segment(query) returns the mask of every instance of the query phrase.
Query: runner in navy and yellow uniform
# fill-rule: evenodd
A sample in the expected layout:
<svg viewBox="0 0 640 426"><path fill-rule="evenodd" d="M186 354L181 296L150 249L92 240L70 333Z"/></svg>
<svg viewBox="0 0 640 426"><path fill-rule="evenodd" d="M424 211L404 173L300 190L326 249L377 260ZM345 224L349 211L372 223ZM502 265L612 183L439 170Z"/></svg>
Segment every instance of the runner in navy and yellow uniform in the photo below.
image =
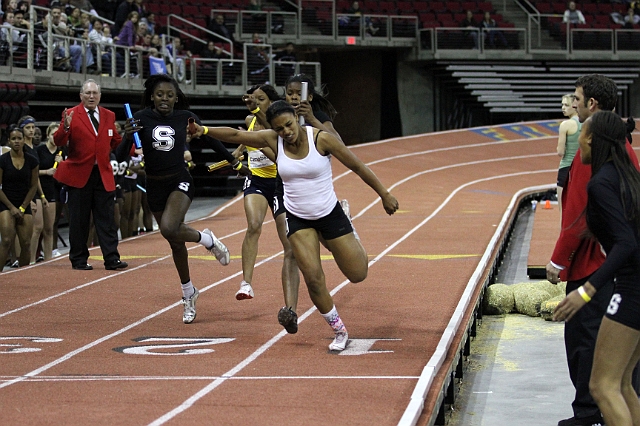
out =
<svg viewBox="0 0 640 426"><path fill-rule="evenodd" d="M127 119L125 126L126 142L121 144L117 150L118 162L130 152L134 133L138 132L141 139L147 178L147 193L148 203L163 236L170 244L174 262L182 285L184 310L183 315L183 323L190 323L196 318L196 303L199 293L191 283L186 242L197 242L206 247L224 266L230 262L229 250L208 228L200 232L190 227L183 222L194 195L193 180L186 166L184 158L188 122L191 117L199 124L199 118L189 110L188 100L173 78L165 74L152 75L146 80L140 111L134 114L134 119ZM238 164L221 142L207 138L214 150L222 154L233 165Z"/></svg>
<svg viewBox="0 0 640 426"><path fill-rule="evenodd" d="M246 177L244 188L244 206L247 219L247 231L243 240L242 251L243 278L236 296L236 300L250 299L254 297L254 292L251 286L254 268L258 250L258 242L267 211L270 207L273 212L277 170L275 163L270 158L275 158L273 153L267 147L263 150L250 147L246 147L251 175ZM246 117L245 122L249 131L258 131L270 126L264 122L264 113L273 102L280 99L276 89L269 85L258 85L250 88L244 96L243 100L252 114ZM282 272L283 289L295 288L295 299L297 302L297 290L299 286L299 272L293 256L291 247L286 236L286 220L284 215L278 216L274 215L279 235L284 251L284 258ZM244 150L245 146L241 145L232 153L237 159ZM289 331L296 332L297 328Z"/></svg>

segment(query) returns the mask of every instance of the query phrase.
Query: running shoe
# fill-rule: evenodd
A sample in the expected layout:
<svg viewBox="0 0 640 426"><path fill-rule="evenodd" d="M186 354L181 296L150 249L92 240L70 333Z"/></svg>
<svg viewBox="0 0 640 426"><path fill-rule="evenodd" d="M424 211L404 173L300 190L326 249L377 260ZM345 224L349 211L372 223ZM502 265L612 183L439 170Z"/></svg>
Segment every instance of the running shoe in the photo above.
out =
<svg viewBox="0 0 640 426"><path fill-rule="evenodd" d="M186 324L193 322L196 317L196 302L199 295L199 291L194 286L194 293L188 298L183 297L182 301L184 309L183 314L183 322Z"/></svg>
<svg viewBox="0 0 640 426"><path fill-rule="evenodd" d="M251 284L243 280L241 283L240 288L236 294L235 296L237 300L253 299L252 298L254 297L254 292L252 288Z"/></svg>
<svg viewBox="0 0 640 426"><path fill-rule="evenodd" d="M211 236L213 241L213 245L207 248L216 258L221 264L227 266L230 262L230 256L228 248L208 229L204 229L202 232Z"/></svg>
<svg viewBox="0 0 640 426"><path fill-rule="evenodd" d="M289 334L293 334L297 333L298 329L297 319L298 317L296 313L289 307L284 307L279 310L278 316L278 321L285 329Z"/></svg>
<svg viewBox="0 0 640 426"><path fill-rule="evenodd" d="M341 351L345 349L347 345L348 341L348 334L345 329L345 331L342 331L335 333L335 337L331 344L329 346L329 350L332 351Z"/></svg>

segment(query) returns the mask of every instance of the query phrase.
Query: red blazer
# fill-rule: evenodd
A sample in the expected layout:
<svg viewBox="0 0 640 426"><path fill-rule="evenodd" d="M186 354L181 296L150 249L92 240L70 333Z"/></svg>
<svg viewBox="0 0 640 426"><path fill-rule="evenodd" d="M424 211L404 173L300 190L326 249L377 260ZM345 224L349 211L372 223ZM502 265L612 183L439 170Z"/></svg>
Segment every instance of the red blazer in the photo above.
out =
<svg viewBox="0 0 640 426"><path fill-rule="evenodd" d="M591 166L581 163L579 148L572 162L567 183L562 192L562 206L561 229L551 260L555 264L566 267L560 273L560 279L564 281L575 281L587 277L597 270L605 260L605 256L597 240L589 235L585 217L587 202L587 185L591 177ZM630 144L626 143L627 152L633 164L640 170L637 157Z"/></svg>
<svg viewBox="0 0 640 426"><path fill-rule="evenodd" d="M80 189L86 185L90 176L93 166L97 163L104 186L106 191L114 191L116 187L110 160L111 150L118 146L122 139L115 127L115 114L108 109L98 106L99 118L99 131L97 135L82 103L67 111L74 112L68 132L64 131L64 112L59 129L54 133L54 141L57 146L68 146L68 156L66 160L60 163L53 177L63 184Z"/></svg>

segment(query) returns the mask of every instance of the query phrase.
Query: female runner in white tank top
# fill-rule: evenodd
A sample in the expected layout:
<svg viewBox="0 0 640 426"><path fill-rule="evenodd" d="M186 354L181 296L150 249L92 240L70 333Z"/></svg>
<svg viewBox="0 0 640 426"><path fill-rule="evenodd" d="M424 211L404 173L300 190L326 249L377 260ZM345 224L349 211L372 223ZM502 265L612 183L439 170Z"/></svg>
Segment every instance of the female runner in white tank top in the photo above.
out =
<svg viewBox="0 0 640 426"><path fill-rule="evenodd" d="M366 277L368 270L368 260L366 252L354 235L350 221L341 208L333 189L330 156L334 157L355 173L379 195L386 213L393 214L398 208L398 201L382 184L373 172L342 143L332 135L314 128L301 126L292 106L283 101L276 101L269 108L265 117L273 129L250 132L241 131L227 127L210 127L198 126L195 137L205 134L224 142L247 145L256 148L269 147L276 153L278 169L284 183L284 198L287 211L288 237L299 267L303 274L312 301L334 331L335 337L328 349L334 351L344 350L348 342L348 333L337 311L327 287L321 264L319 234L323 236L339 268L352 283L362 282Z"/></svg>

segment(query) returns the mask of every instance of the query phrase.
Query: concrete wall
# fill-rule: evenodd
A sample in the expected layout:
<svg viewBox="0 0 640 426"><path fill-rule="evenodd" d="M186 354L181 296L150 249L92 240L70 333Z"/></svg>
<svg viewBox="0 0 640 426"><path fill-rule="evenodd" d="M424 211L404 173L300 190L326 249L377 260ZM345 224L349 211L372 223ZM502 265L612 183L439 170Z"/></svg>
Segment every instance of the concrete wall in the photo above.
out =
<svg viewBox="0 0 640 426"><path fill-rule="evenodd" d="M334 124L347 144L352 144L379 140L385 138L412 135L434 131L434 105L433 78L423 65L404 62L396 57L396 52L384 51L373 51L344 50L323 54L321 61L322 65L322 81L327 85L328 98L338 111Z"/></svg>
<svg viewBox="0 0 640 426"><path fill-rule="evenodd" d="M381 75L382 59L380 53L374 52L340 50L322 55L322 81L326 84L328 91L328 99L339 112L334 121L334 126L347 144L380 140L381 110Z"/></svg>
<svg viewBox="0 0 640 426"><path fill-rule="evenodd" d="M405 62L398 62L397 69L397 79L399 107L402 126L402 135L405 136L431 132L435 130L435 111L433 82L433 78L430 72L426 69L424 65L413 64Z"/></svg>

